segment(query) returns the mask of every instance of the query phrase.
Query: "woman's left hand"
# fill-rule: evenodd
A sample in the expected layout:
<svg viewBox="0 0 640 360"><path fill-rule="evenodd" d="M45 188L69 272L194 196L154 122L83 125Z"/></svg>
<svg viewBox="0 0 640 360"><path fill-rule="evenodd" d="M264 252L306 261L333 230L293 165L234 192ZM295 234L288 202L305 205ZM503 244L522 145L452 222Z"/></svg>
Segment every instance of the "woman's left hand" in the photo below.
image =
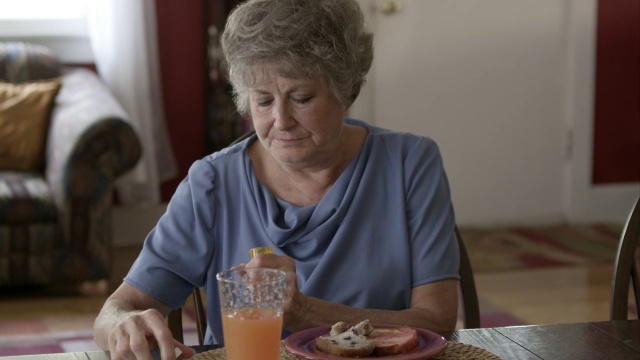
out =
<svg viewBox="0 0 640 360"><path fill-rule="evenodd" d="M256 256L243 266L247 268L271 268L283 271L286 275L286 301L285 299L283 326L286 329L298 329L300 325L305 323L305 315L308 313L306 297L300 292L297 284L296 267L293 259L286 256L280 256L273 254L261 254Z"/></svg>

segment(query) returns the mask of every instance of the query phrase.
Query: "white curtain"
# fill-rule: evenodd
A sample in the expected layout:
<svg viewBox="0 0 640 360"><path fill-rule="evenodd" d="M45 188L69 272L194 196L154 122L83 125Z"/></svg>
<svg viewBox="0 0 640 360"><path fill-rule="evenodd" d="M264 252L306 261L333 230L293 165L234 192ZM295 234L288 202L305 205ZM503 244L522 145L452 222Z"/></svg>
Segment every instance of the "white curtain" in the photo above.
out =
<svg viewBox="0 0 640 360"><path fill-rule="evenodd" d="M117 184L118 197L123 204L154 205L160 204L160 183L176 176L177 172L176 161L172 151L164 117L159 66L155 0L92 0L88 2L88 24L95 61L98 72L128 114L131 123L140 137L143 149L142 159L132 171L120 179Z"/></svg>

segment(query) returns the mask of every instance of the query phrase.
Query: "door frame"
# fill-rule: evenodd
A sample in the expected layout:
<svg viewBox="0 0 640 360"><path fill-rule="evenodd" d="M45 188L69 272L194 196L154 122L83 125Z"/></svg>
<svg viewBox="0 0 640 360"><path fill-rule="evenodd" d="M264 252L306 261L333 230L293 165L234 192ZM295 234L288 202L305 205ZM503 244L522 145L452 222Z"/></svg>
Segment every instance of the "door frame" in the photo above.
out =
<svg viewBox="0 0 640 360"><path fill-rule="evenodd" d="M566 76L565 113L567 157L565 168L565 180L563 190L563 212L569 222L607 222L622 223L627 216L640 191L640 182L632 183L596 185L592 184L595 116L594 106L596 63L597 0L565 0L567 21L566 42Z"/></svg>

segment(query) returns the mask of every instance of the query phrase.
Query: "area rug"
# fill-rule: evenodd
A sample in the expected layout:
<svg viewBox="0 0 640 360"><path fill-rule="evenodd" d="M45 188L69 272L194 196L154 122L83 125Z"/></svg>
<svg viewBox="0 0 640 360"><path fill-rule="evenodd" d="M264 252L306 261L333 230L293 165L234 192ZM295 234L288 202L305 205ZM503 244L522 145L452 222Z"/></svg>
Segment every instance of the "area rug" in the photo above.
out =
<svg viewBox="0 0 640 360"><path fill-rule="evenodd" d="M91 331L76 331L72 332L59 332L12 335L7 335L0 337L0 356L31 355L40 354L70 352L89 351L95 351L99 350L93 339ZM4 324L4 326L12 325L17 326L21 326L21 324L13 323L15 324Z"/></svg>
<svg viewBox="0 0 640 360"><path fill-rule="evenodd" d="M586 266L614 262L622 226L610 224L590 224L581 226L558 225L538 227L517 227L493 228L489 230L469 228L460 228L464 243L467 249L472 267L474 272L510 271L514 270L558 266Z"/></svg>

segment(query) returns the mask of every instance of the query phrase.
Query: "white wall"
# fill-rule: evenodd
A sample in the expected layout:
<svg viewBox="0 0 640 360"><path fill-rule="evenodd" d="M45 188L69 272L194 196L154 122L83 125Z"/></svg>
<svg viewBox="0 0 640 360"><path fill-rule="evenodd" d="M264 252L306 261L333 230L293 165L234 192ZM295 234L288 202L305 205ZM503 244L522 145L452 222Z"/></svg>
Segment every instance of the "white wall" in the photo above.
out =
<svg viewBox="0 0 640 360"><path fill-rule="evenodd" d="M622 222L640 190L640 184L593 186L590 182L592 143L596 0L430 0L398 0L404 8L395 15L381 15L377 0L359 0L376 36L376 59L367 83L350 114L385 127L431 136L439 143L451 184L458 223L467 226L483 226L597 221Z"/></svg>

